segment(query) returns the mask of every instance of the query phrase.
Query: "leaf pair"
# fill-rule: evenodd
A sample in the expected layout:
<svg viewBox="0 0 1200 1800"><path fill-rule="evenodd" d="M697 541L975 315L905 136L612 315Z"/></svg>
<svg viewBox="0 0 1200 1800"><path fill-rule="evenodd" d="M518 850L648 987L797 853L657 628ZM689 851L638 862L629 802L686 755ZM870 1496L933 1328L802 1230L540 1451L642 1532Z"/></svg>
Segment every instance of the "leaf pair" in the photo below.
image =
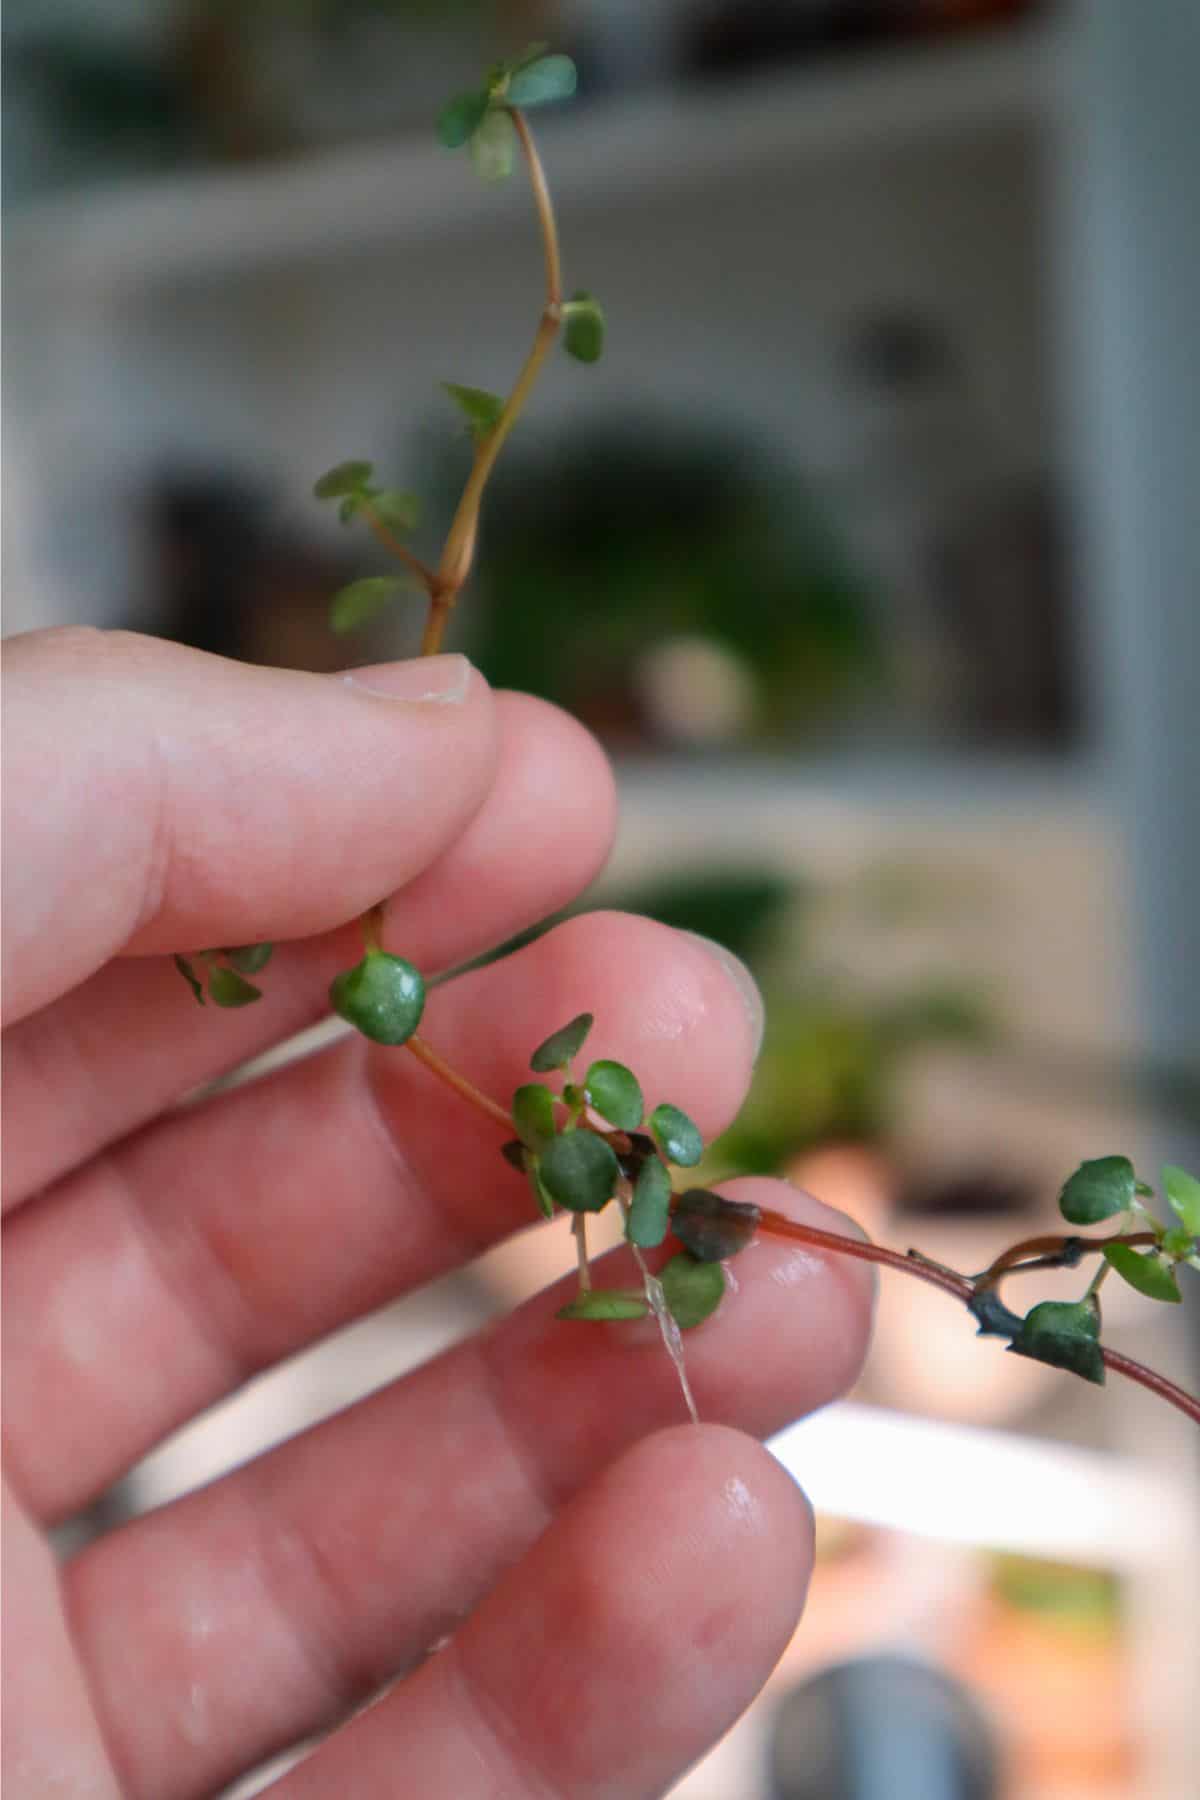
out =
<svg viewBox="0 0 1200 1800"><path fill-rule="evenodd" d="M1181 1297L1172 1265L1181 1260L1200 1262L1196 1240L1200 1233L1200 1181L1180 1168L1168 1165L1162 1170L1163 1186L1168 1202L1181 1224L1172 1230L1151 1215L1140 1202L1154 1191L1137 1177L1130 1161L1121 1155L1085 1161L1066 1182L1058 1201L1064 1217L1074 1224L1093 1224L1126 1212L1137 1212L1145 1226L1155 1234L1158 1243L1144 1254L1129 1244L1113 1243L1105 1247L1104 1256L1111 1267L1133 1288L1151 1299L1177 1303Z"/></svg>
<svg viewBox="0 0 1200 1800"><path fill-rule="evenodd" d="M533 45L512 61L493 66L481 88L456 96L442 109L436 125L441 144L452 150L467 146L476 170L487 181L505 180L515 165L516 135L511 109L528 109L570 98L576 91L577 71L569 56L545 53L545 45Z"/></svg>
<svg viewBox="0 0 1200 1800"><path fill-rule="evenodd" d="M396 534L404 534L414 529L419 520L420 502L412 493L372 485L373 465L366 460L349 460L333 466L315 482L313 492L318 499L337 500L339 519L346 525L361 513ZM385 608L400 592L412 586L411 581L397 574L361 578L346 585L334 595L330 609L330 626L335 633L343 634L362 627Z"/></svg>
<svg viewBox="0 0 1200 1800"><path fill-rule="evenodd" d="M199 1005L205 1004L205 981L209 998L218 1006L231 1009L251 1004L262 997L262 990L244 978L265 968L273 952L273 943L261 943L201 952L199 957L204 973L203 979L197 972L193 960L180 954L173 956L174 965L188 985Z"/></svg>

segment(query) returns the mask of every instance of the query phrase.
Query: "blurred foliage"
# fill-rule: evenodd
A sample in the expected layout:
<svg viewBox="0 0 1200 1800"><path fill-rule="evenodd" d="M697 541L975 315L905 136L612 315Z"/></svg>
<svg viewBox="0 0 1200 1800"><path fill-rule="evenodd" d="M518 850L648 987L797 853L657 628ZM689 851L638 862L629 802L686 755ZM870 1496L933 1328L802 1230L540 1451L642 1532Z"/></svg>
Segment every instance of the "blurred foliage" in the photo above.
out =
<svg viewBox="0 0 1200 1800"><path fill-rule="evenodd" d="M1016 1555L997 1555L992 1561L992 1587L997 1596L1018 1611L1035 1613L1073 1625L1094 1625L1108 1628L1119 1622L1122 1611L1122 1592L1120 1580L1112 1571L1087 1568Z"/></svg>
<svg viewBox="0 0 1200 1800"><path fill-rule="evenodd" d="M895 1001L875 1000L833 978L818 975L792 985L763 982L769 1023L750 1092L734 1125L710 1148L709 1168L757 1174L777 1171L791 1156L823 1142L877 1140L887 1135L898 1075L908 1056L930 1043L982 1043L991 1035L987 1009L968 989L931 984L927 991L917 988Z"/></svg>
<svg viewBox="0 0 1200 1800"><path fill-rule="evenodd" d="M886 1134L899 1070L913 1051L933 1043L981 1043L992 1035L988 1010L970 982L930 978L887 994L873 993L842 973L826 969L814 927L823 903L844 900L843 888L830 897L768 869L678 870L669 877L623 893L614 902L623 908L717 940L743 959L758 977L766 1001L767 1031L749 1095L735 1124L710 1147L704 1166L706 1180L714 1170L752 1173L776 1171L788 1158L816 1144L841 1139L874 1140ZM874 878L869 868L860 879L865 886ZM853 895L860 883L851 882L845 892Z"/></svg>
<svg viewBox="0 0 1200 1800"><path fill-rule="evenodd" d="M804 482L752 443L721 430L674 422L620 419L578 428L534 447L517 446L495 475L484 526L473 654L495 684L516 686L557 701L598 727L644 735L635 684L639 655L672 639L701 637L731 653L755 682L755 734L803 739L826 726L848 694L877 678L881 664L865 590L838 538ZM452 492L461 481L462 456L451 456L445 482Z"/></svg>
<svg viewBox="0 0 1200 1800"><path fill-rule="evenodd" d="M800 885L768 870L734 868L729 870L705 869L678 872L640 888L620 901L623 908L679 929L693 932L722 944L750 966L761 966L784 916L803 902Z"/></svg>

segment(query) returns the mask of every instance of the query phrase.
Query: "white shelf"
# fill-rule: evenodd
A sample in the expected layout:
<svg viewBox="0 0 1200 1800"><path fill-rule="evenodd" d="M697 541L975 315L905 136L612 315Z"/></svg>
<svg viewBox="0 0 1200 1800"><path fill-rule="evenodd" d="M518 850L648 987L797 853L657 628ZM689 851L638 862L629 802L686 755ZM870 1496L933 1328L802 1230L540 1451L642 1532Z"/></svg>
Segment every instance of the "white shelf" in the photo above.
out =
<svg viewBox="0 0 1200 1800"><path fill-rule="evenodd" d="M9 273L68 295L232 274L308 258L324 259L386 243L394 246L508 221L528 208L522 183L491 191L475 180L464 157L449 155L426 138L319 153L262 168L158 179L40 205L14 220L8 230ZM708 182L724 174L930 140L1046 119L1057 106L1060 60L1054 35L1041 28L946 45L905 48L855 62L760 79L731 88L692 89L623 106L601 105L547 118L542 134L552 147L555 192L573 208L648 189L664 192Z"/></svg>

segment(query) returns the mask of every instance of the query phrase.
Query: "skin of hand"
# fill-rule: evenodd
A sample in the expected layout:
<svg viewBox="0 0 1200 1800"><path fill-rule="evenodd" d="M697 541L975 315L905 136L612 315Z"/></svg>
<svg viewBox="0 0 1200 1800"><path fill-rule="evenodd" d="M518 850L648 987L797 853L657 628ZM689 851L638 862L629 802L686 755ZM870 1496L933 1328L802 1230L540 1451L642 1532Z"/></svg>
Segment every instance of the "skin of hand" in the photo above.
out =
<svg viewBox="0 0 1200 1800"><path fill-rule="evenodd" d="M802 1495L757 1439L844 1390L864 1357L874 1286L864 1265L767 1243L738 1259L738 1291L686 1344L702 1426L686 1425L674 1373L649 1322L604 1327L556 1322L571 1278L472 1340L214 1483L104 1535L58 1566L45 1533L95 1498L169 1433L289 1354L531 1224L526 1184L497 1154L499 1133L402 1051L379 1051L354 1034L254 1081L195 1101L193 1091L325 1014L329 979L361 954L356 916L386 893L383 942L428 972L456 965L568 903L602 866L613 830L613 781L600 751L579 725L539 701L495 692L457 655L328 677L252 668L127 634L68 629L10 641L4 667L4 1788L9 1800L53 1794L176 1800L211 1793L289 1745L319 1741L278 1783L283 1795L617 1797L661 1795L753 1699L796 1626L812 1564L811 1516ZM628 915L576 917L511 957L433 993L422 1033L487 1092L507 1102L540 1038L581 1009L597 1013L589 1053L630 1062L653 1103L668 1096L713 1134L741 1104L761 1034L761 1008L747 973L714 946ZM278 942L260 1004L229 1014L195 1006L167 953L266 939ZM749 1180L728 1190L844 1231L847 1222L799 1192Z"/></svg>

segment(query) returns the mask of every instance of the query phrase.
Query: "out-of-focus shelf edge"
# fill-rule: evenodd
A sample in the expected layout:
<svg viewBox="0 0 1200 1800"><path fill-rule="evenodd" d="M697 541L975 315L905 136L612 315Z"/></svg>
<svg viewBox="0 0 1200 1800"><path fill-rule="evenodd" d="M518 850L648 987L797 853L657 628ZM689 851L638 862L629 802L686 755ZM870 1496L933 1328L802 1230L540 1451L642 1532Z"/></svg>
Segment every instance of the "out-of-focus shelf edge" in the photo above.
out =
<svg viewBox="0 0 1200 1800"><path fill-rule="evenodd" d="M1098 759L1082 751L1058 754L947 750L918 754L890 753L833 755L803 751L759 757L705 754L617 758L616 771L624 817L630 822L660 817L681 826L693 817L727 823L774 816L795 818L821 810L882 812L896 819L906 813L947 816L1013 814L1029 820L1067 818L1081 823L1103 818L1106 812L1105 778Z"/></svg>
<svg viewBox="0 0 1200 1800"><path fill-rule="evenodd" d="M503 227L529 209L522 182L514 181L497 191L476 180L466 159L440 150L430 136L322 151L261 167L144 179L38 204L13 216L5 234L9 277L66 293L124 290L174 281L222 277L307 259L327 260L372 246L432 245L488 223ZM907 144L1008 126L1045 122L1056 114L1062 89L1062 45L1056 30L1039 25L942 44L911 46L722 87L692 87L623 104L601 103L539 122L553 163L555 194L569 207L694 187L730 173L768 171L789 160L897 150Z"/></svg>

